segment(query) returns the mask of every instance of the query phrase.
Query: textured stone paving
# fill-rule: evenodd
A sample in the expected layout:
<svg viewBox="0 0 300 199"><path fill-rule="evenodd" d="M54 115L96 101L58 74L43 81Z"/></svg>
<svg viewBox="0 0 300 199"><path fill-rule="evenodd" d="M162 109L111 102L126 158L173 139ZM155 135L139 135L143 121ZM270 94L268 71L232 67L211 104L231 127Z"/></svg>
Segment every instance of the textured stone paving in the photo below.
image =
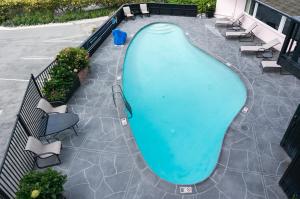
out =
<svg viewBox="0 0 300 199"><path fill-rule="evenodd" d="M79 89L69 103L71 111L80 115L79 137L68 131L61 135L63 142L62 165L54 167L68 175L68 181L65 186L66 190L66 197L74 199L109 199L221 199L282 199L286 198L284 194L278 185L278 181L291 160L288 157L279 145L281 139L292 115L300 99L300 81L293 76L267 73L262 73L259 64L261 60L252 55L240 55L239 50L240 42L236 40L226 40L223 36L225 29L214 27L214 20L196 18L161 16L152 16L148 18L138 18L134 21L122 22L119 27L127 32L130 40L135 33L143 26L152 22L162 21L176 23L185 31L193 44L217 56L221 59L234 65L244 80L248 88L248 99L246 104L249 108L249 112L245 114L241 113L234 121L226 134L218 164L214 172L206 181L192 186L193 194L183 195L179 193L179 185L170 184L161 179L151 172L142 157L128 126L124 127L119 123L122 113L114 106L110 87L117 81L117 76L122 75L122 64L128 43L123 47L115 47L110 36L96 52L91 61L91 70L87 81Z"/></svg>

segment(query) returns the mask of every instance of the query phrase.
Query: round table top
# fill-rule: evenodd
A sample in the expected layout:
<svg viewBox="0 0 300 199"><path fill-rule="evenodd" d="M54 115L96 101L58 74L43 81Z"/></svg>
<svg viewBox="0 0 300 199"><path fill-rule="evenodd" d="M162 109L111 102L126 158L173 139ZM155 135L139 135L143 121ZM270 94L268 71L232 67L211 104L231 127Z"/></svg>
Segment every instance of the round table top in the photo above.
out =
<svg viewBox="0 0 300 199"><path fill-rule="evenodd" d="M77 124L79 120L79 118L77 114L69 113L56 113L52 114L49 114L48 117L47 127L46 132L44 136L46 136L52 134L58 133L65 130L70 128Z"/></svg>

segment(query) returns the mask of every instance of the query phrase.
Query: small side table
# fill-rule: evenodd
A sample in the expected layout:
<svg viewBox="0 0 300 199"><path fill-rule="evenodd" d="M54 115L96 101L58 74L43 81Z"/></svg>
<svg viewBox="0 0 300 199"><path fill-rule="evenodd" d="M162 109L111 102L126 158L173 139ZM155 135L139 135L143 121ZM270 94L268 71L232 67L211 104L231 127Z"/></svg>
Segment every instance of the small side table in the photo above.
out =
<svg viewBox="0 0 300 199"><path fill-rule="evenodd" d="M44 135L40 136L40 137L44 138L48 141L47 137L51 135L55 135L65 130L69 129L73 129L74 133L77 135L78 135L74 127L79 122L79 118L77 114L69 113L57 113L55 114L49 114L48 117L47 126Z"/></svg>

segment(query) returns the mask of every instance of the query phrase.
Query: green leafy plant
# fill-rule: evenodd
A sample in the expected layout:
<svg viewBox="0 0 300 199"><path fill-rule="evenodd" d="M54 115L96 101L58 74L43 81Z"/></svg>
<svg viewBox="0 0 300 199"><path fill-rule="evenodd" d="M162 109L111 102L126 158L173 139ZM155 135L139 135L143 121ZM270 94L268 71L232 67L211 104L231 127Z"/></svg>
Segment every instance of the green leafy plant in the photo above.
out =
<svg viewBox="0 0 300 199"><path fill-rule="evenodd" d="M42 91L43 93L49 101L61 101L66 102L74 91L79 85L79 79L77 73L81 70L89 66L89 58L88 53L85 49L81 48L65 48L59 52L56 58L56 65L51 69L50 73L50 78L45 81L44 87Z"/></svg>
<svg viewBox="0 0 300 199"><path fill-rule="evenodd" d="M58 199L62 197L62 193L64 190L63 186L67 179L67 175L63 175L59 172L52 169L46 169L48 170L40 171L32 171L27 174L21 179L19 187L19 191L16 194L16 198L19 199L29 199L33 198L44 199Z"/></svg>
<svg viewBox="0 0 300 199"><path fill-rule="evenodd" d="M215 9L216 1L217 0L167 0L167 3L184 4L193 4L197 5L198 9L199 14L200 13L205 13L203 12L207 11L207 4L210 4L212 6L213 10Z"/></svg>
<svg viewBox="0 0 300 199"><path fill-rule="evenodd" d="M60 52L57 56L57 64L59 65L66 66L67 68L75 73L77 73L81 70L89 66L89 57L88 53L85 49L81 48L75 48L69 47L71 48L66 48L61 51Z"/></svg>
<svg viewBox="0 0 300 199"><path fill-rule="evenodd" d="M50 76L51 78L46 81L43 89L43 93L49 101L62 101L66 102L69 95L72 91L74 87L74 84L79 81L77 75L72 70L67 67L69 66L61 65L56 65L50 72Z"/></svg>

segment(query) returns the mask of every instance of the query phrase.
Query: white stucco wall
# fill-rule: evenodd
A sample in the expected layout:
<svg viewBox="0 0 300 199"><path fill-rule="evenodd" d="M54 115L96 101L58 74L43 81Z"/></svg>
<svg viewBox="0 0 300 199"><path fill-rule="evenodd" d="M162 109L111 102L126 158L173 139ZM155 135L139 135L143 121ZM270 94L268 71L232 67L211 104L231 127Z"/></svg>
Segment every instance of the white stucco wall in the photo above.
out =
<svg viewBox="0 0 300 199"><path fill-rule="evenodd" d="M246 0L217 0L215 16L218 17L230 17L238 15L242 12L244 11L246 4Z"/></svg>

